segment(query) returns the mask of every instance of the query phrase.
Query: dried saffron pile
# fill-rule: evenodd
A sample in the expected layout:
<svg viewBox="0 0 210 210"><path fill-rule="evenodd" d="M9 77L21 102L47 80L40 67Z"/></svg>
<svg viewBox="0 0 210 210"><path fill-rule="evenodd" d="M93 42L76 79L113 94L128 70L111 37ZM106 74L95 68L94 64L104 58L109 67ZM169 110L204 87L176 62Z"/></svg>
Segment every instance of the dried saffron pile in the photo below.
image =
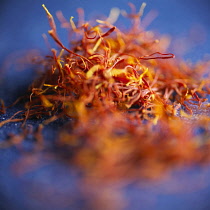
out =
<svg viewBox="0 0 210 210"><path fill-rule="evenodd" d="M35 116L43 119L43 126L60 118L67 117L74 120L65 124L58 134L57 147L64 148L69 152L68 161L79 168L89 176L116 179L127 177L156 177L164 171L174 166L198 163L203 163L209 160L210 143L209 122L209 106L207 99L209 92L209 79L207 75L209 66L209 62L200 62L196 64L190 64L175 58L173 54L166 52L170 41L163 36L157 37L152 31L145 31L141 25L141 19L145 3L137 13L135 7L131 4L132 10L131 14L124 13L124 15L131 19L132 25L129 30L122 31L114 25L119 10L113 9L106 20L97 20L92 23L83 21L83 10L79 9L79 20L76 25L71 16L69 23L60 12L57 16L63 27L67 28L71 39L70 48L64 46L59 38L53 17L44 5L51 29L48 33L58 45L58 50L52 49L52 54L42 59L43 72L33 84L24 111L18 112L15 116L22 115L18 118L15 118L2 122L1 126L10 121L22 121L27 124L27 119ZM47 115L48 119L44 119Z"/></svg>

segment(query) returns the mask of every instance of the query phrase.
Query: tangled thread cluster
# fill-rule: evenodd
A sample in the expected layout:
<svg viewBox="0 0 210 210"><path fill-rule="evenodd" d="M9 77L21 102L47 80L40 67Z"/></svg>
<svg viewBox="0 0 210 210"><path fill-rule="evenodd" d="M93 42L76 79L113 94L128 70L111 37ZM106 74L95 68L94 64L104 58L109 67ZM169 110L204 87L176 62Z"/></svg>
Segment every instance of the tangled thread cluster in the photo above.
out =
<svg viewBox="0 0 210 210"><path fill-rule="evenodd" d="M118 179L122 177L155 177L172 166L183 164L202 163L209 159L209 144L210 140L209 129L209 105L206 101L209 91L209 79L206 75L209 66L209 62L200 62L196 64L191 64L174 58L173 54L167 52L169 40L165 37L157 37L152 31L145 31L141 25L141 20L144 4L137 13L133 5L131 14L124 13L132 22L131 28L124 32L113 25L118 15L118 10L113 9L106 20L96 20L96 25L92 26L90 22L85 22L83 18L83 10L79 9L79 22L75 24L72 16L68 22L62 14L58 12L58 17L63 27L67 28L71 37L70 49L63 45L58 36L56 27L53 17L44 5L51 29L49 33L59 47L59 51L52 48L52 55L45 57L42 61L44 70L40 78L33 83L28 101L25 106L24 118L14 118L9 120L26 120L31 117L39 117L48 116L47 120L43 121L44 125L63 117L68 117L74 120L64 126L58 135L58 146L68 148L71 155L69 162L80 168L90 176L107 177L111 179ZM195 113L201 111L197 119ZM198 132L201 127L204 132Z"/></svg>

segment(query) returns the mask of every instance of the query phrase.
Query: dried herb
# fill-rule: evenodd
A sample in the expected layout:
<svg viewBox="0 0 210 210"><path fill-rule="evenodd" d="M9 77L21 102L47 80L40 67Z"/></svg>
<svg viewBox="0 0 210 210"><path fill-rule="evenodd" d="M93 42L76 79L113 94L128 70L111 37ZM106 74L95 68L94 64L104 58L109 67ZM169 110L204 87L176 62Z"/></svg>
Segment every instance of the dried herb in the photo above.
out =
<svg viewBox="0 0 210 210"><path fill-rule="evenodd" d="M79 20L77 25L71 16L69 23L59 11L58 17L63 27L67 28L72 38L70 45L70 49L63 45L58 35L53 17L43 4L51 28L48 32L57 44L59 49L52 49L51 54L43 59L44 73L33 83L28 101L25 106L26 110L21 119L12 119L2 122L1 126L7 122L23 120L24 125L29 117L41 117L46 116L50 117L42 123L47 124L65 116L75 119L72 123L66 124L63 130L59 133L58 146L68 148L71 155L70 162L93 176L114 178L144 176L155 177L172 166L183 164L199 163L209 159L209 105L206 101L209 93L209 79L205 75L209 66L209 62L201 62L197 64L191 64L175 58L173 54L167 52L168 40L164 37L156 37L155 33L146 31L141 26L141 20L145 4L135 13L135 8L132 4L132 14L123 13L134 23L128 31L122 31L113 25L118 15L118 10L112 10L107 20L97 20L93 27L91 22L83 21L83 10L79 10ZM202 128L206 131L196 133L197 128Z"/></svg>

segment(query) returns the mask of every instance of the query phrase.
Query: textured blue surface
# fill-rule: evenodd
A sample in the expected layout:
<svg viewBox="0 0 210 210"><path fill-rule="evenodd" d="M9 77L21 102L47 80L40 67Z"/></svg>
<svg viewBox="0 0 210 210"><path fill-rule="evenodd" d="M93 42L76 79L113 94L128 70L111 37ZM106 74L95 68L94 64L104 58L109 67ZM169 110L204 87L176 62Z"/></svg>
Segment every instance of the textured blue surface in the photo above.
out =
<svg viewBox="0 0 210 210"><path fill-rule="evenodd" d="M183 210L190 209L195 210L210 209L210 204L209 200L210 192L210 167L209 167L185 169L174 171L173 176L159 181L143 184L143 181L137 184L129 185L125 187L121 190L117 190L117 186L112 186L106 185L102 187L88 183L83 183L75 169L67 167L67 164L54 155L49 154L48 150L36 153L29 153L30 149L33 148L33 140L29 141L23 145L25 150L13 147L8 149L0 149L0 209L10 209L15 210L26 209L119 209L123 199L127 201L126 209L143 209L171 210L176 209ZM107 15L112 7L117 7L128 10L127 4L128 0L103 1L91 0L87 1L83 0L53 0L49 1L45 0L23 0L19 1L12 0L8 1L1 1L0 16L0 24L1 28L0 39L1 60L3 66L3 61L12 53L33 48L38 49L45 49L45 45L42 37L42 33L46 33L49 28L45 13L40 5L44 2L53 15L58 10L62 10L66 17L73 16L77 17L75 10L79 7L85 8L86 18L95 16L101 13ZM189 31L195 24L204 29L196 33L205 33L206 40L195 45L184 58L190 58L194 61L201 59L206 55L210 53L210 30L209 25L210 17L209 13L210 5L209 1L205 0L196 1L188 0L148 0L145 13L153 9L158 11L159 15L149 28L158 30L161 33L165 33L175 37L187 35ZM31 67L23 71L15 71L15 66L13 65L8 68L6 72L1 67L0 84L0 98L4 98L8 103L14 100L17 96L24 95L25 90L32 80L33 71ZM19 132L19 123L6 125L0 129L0 142L4 139L9 132ZM47 147L50 150L49 142L56 136L56 131L62 122L58 122L50 126L45 129L45 135L48 140ZM35 163L35 167L25 171L23 164L21 165L20 158L28 163ZM99 207L93 205L94 201L98 201L101 200L104 205ZM0 120L9 116L17 110L10 109L8 115L1 116ZM118 25L129 24L125 19L120 18ZM60 38L65 41L64 31L60 29ZM141 1L130 1L140 7ZM33 121L29 123L36 125L37 123ZM15 58L15 55L9 59Z"/></svg>

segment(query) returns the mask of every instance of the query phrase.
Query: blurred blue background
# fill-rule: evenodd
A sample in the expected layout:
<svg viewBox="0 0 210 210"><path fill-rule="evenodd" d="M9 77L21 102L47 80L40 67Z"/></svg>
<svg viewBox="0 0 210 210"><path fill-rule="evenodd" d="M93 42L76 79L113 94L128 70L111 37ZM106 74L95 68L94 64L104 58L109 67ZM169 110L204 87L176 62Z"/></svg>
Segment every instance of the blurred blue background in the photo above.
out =
<svg viewBox="0 0 210 210"><path fill-rule="evenodd" d="M111 186L95 187L89 183L83 183L78 177L74 169L67 168L65 163L54 157L49 157L44 154L26 154L14 147L9 149L0 149L0 209L30 209L122 209L121 205L126 199L125 209L154 209L163 210L176 209L183 210L190 209L195 210L210 209L210 204L209 200L210 192L210 167L199 167L174 171L173 176L156 182L147 183L144 186L143 181L137 184L129 185L119 192L117 186ZM32 80L33 76L32 67L22 71L17 71L13 59L20 54L24 54L28 49L40 49L47 53L46 47L42 36L49 28L45 12L41 6L43 2L54 16L56 11L61 10L64 14L66 18L73 16L77 19L76 9L80 7L84 8L86 20L101 14L108 16L109 12L112 7L117 7L129 11L128 0L108 0L104 1L100 0L47 0L23 0L19 1L15 0L1 0L0 13L0 50L1 54L0 61L1 72L0 77L0 97L10 102L16 97L24 94L25 90ZM157 31L161 34L167 34L172 36L172 44L174 40L174 45L171 52L177 54L176 45L181 45L189 41L190 48L185 55L181 55L185 60L190 59L194 62L203 59L208 59L210 52L210 29L209 25L210 19L210 0L202 0L198 1L194 0L148 0L146 9L145 14L152 10L158 11L158 16L147 29ZM22 155L27 156L26 160L32 163L36 160L37 168L27 171L23 174L19 174L14 164ZM6 135L6 133L18 130L18 124L5 126L0 129L0 142ZM128 25L128 21L121 17L116 25L119 27ZM131 1L138 9L143 1L131 0ZM63 29L58 31L61 38L65 43L65 33ZM5 65L6 58L13 64ZM98 201L103 206L99 206L94 201ZM179 37L186 37L180 41ZM23 166L19 164L21 172ZM47 133L52 131L48 128ZM188 37L192 37L190 42Z"/></svg>

